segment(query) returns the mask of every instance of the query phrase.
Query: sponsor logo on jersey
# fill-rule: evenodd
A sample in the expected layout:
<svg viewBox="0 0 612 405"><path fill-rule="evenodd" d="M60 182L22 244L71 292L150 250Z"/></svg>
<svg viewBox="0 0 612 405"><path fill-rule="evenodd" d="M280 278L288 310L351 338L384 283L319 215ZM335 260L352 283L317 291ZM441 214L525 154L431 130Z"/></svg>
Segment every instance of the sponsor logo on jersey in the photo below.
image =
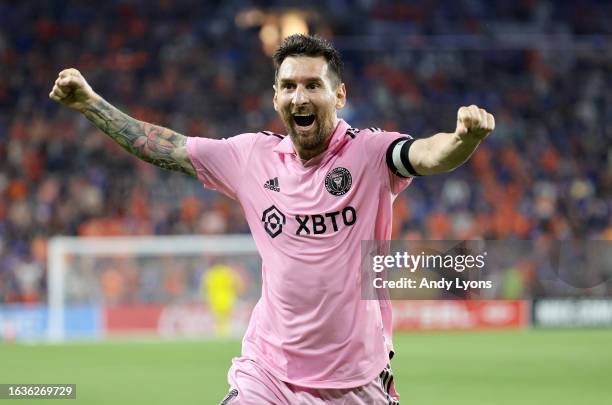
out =
<svg viewBox="0 0 612 405"><path fill-rule="evenodd" d="M356 222L356 211L352 206L347 206L341 211L336 211L327 213L308 215L296 215L296 220L299 226L296 231L296 235L308 235L312 232L314 235L328 233L329 230L336 232L339 230L340 225L351 226Z"/></svg>
<svg viewBox="0 0 612 405"><path fill-rule="evenodd" d="M338 232L343 227L348 227L352 226L356 223L357 217L356 210L351 206L347 206L341 210L326 213L303 215L295 215L295 220L298 226L295 232L296 236L315 235ZM262 219L265 231L273 238L282 233L283 226L286 225L286 216L276 207L272 205L263 212Z"/></svg>
<svg viewBox="0 0 612 405"><path fill-rule="evenodd" d="M284 214L273 205L272 205L263 212L262 219L264 226L265 231L273 238L277 236L282 232L282 228L286 222L286 218Z"/></svg>
<svg viewBox="0 0 612 405"><path fill-rule="evenodd" d="M328 192L336 196L340 196L346 194L350 189L352 185L352 177L348 169L341 167L336 167L327 174L325 178L325 186Z"/></svg>

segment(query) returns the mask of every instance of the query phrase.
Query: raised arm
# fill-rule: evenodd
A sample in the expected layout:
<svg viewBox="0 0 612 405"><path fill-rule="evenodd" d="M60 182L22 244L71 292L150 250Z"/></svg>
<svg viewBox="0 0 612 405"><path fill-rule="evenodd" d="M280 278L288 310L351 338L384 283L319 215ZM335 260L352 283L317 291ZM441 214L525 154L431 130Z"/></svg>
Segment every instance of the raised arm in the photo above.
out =
<svg viewBox="0 0 612 405"><path fill-rule="evenodd" d="M164 169L183 172L195 177L195 170L187 155L186 144L187 137L169 129L137 120L120 111L97 94L93 90L78 70L70 68L60 72L49 97L54 100L81 113L98 128L109 136L127 151L141 159Z"/></svg>
<svg viewBox="0 0 612 405"><path fill-rule="evenodd" d="M465 162L472 154L481 142L494 130L495 122L493 115L474 105L467 107L461 107L458 111L457 127L455 133L439 133L427 138L415 140L408 150L408 158L414 172L420 175L427 175L447 172L453 170Z"/></svg>

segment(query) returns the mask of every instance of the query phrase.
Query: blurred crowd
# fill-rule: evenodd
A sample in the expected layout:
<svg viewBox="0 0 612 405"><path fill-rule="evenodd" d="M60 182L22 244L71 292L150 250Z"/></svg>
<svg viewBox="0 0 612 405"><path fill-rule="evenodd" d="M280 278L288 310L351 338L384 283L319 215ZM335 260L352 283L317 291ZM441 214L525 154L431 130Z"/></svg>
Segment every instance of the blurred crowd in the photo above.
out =
<svg viewBox="0 0 612 405"><path fill-rule="evenodd" d="M344 54L348 103L342 115L354 128L375 126L420 137L454 130L457 107L475 103L496 115L496 129L467 164L451 174L418 179L395 201L394 239L612 239L612 98L611 5L595 1L570 2L508 1L328 1L309 2L306 17L311 31L330 38ZM219 194L202 189L196 179L155 168L124 152L80 115L49 100L47 96L59 71L70 66L78 68L96 91L113 104L138 119L163 125L190 136L227 137L240 133L267 130L285 133L272 107L273 65L262 47L259 26L238 25L237 14L254 6L250 1L49 1L0 2L0 302L37 302L45 300L47 241L57 235L220 234L249 232L238 205ZM259 10L272 15L300 2L260 2Z"/></svg>

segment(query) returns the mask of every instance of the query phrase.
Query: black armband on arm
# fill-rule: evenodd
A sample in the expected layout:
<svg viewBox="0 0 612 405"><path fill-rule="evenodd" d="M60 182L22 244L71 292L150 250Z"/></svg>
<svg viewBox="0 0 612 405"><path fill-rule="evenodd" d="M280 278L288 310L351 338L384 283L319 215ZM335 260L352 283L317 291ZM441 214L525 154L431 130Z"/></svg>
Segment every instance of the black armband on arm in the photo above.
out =
<svg viewBox="0 0 612 405"><path fill-rule="evenodd" d="M409 150L415 139L405 137L403 138L399 138L390 144L386 153L386 162L389 169L396 175L400 177L405 178L417 176L422 176L416 172L409 160Z"/></svg>

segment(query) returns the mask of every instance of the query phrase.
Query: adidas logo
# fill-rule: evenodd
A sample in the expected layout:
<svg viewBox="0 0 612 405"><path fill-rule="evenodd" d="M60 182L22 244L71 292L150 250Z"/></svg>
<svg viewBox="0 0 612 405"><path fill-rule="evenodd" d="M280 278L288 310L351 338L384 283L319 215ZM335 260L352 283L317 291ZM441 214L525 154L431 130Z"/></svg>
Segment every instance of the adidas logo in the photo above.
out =
<svg viewBox="0 0 612 405"><path fill-rule="evenodd" d="M264 183L264 187L273 191L280 192L278 177L274 177L276 178L270 179Z"/></svg>

